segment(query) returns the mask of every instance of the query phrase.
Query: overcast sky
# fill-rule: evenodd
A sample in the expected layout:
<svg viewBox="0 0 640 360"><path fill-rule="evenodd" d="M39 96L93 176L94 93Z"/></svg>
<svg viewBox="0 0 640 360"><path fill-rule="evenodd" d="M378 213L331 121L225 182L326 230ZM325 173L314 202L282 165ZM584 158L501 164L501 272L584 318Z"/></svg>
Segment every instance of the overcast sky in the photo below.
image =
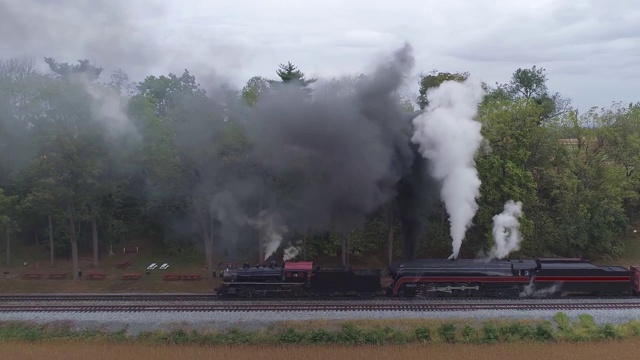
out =
<svg viewBox="0 0 640 360"><path fill-rule="evenodd" d="M135 77L152 73L159 74L189 68L205 82L218 79L240 86L251 76L258 75L274 78L277 65L290 60L311 78L365 72L381 57L387 55L407 41L413 46L416 59L415 71L468 71L489 83L506 82L516 68L537 65L548 69L550 88L568 97L583 111L592 106L607 106L613 101L640 102L640 6L633 0L549 0L527 1L505 0L397 0L393 1L335 0L313 1L240 0L222 1L187 0L173 1L145 0L0 0L0 57L28 55L39 59L49 55L66 62L86 57L108 69L120 67Z"/></svg>

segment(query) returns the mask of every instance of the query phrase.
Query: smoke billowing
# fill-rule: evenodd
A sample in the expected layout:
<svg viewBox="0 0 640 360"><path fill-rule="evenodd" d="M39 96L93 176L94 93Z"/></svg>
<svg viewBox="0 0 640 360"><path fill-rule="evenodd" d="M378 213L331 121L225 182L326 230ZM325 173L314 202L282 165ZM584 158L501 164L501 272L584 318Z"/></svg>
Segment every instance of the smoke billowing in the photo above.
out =
<svg viewBox="0 0 640 360"><path fill-rule="evenodd" d="M481 124L475 120L478 105L484 96L482 85L478 79L470 78L463 82L447 81L428 93L429 106L423 114L413 120L416 130L412 140L420 146L420 153L431 162L429 171L432 176L442 183L441 196L449 216L453 251L451 258L457 258L466 232L478 208L476 199L479 195L480 182L474 161L475 155L482 143Z"/></svg>
<svg viewBox="0 0 640 360"><path fill-rule="evenodd" d="M437 189L428 180L425 163L411 143L413 128L411 120L414 115L401 108L395 94L414 64L410 45L406 45L394 53L390 60L379 65L375 72L353 83L353 91L340 96L329 93L311 100L305 90L293 85L279 87L259 100L252 114L249 131L254 148L252 155L264 168L264 172L281 179L288 178L290 182L285 201L273 205L272 210L282 214L290 230L301 231L310 229L343 232L363 227L367 216L398 195L400 217L410 253L414 253L415 245L422 234L422 217L417 214L427 193L437 193ZM268 245L280 238L269 236Z"/></svg>
<svg viewBox="0 0 640 360"><path fill-rule="evenodd" d="M511 253L511 252L519 250L521 238L519 228L520 225L518 220L522 214L522 203L510 200L505 203L503 213L493 216L494 226L493 228L494 246L491 251L491 257L502 259Z"/></svg>

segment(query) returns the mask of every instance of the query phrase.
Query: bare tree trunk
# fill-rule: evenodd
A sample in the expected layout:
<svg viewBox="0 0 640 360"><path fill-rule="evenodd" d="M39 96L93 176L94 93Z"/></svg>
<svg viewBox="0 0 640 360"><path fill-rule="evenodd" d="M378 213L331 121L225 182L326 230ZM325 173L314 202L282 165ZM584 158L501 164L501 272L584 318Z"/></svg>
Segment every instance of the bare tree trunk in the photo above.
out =
<svg viewBox="0 0 640 360"><path fill-rule="evenodd" d="M264 238L263 233L262 231L258 231L258 264L262 263L265 259L264 260L265 253L264 255L265 250L264 245ZM262 212L263 208L264 196L265 189L264 191L264 181L261 189L260 200L259 204L258 215Z"/></svg>
<svg viewBox="0 0 640 360"><path fill-rule="evenodd" d="M78 256L77 237L76 239L71 241L72 249L73 272L73 279L75 280L79 280L79 271Z"/></svg>
<svg viewBox="0 0 640 360"><path fill-rule="evenodd" d="M394 231L394 222L393 205L390 203L388 206L388 259L388 263L389 267L392 263L393 259L393 253Z"/></svg>
<svg viewBox="0 0 640 360"><path fill-rule="evenodd" d="M213 278L213 261L212 246L210 237L207 235L204 236L205 248L205 253L207 266L208 276L209 278Z"/></svg>
<svg viewBox="0 0 640 360"><path fill-rule="evenodd" d="M54 259L55 261L54 255L54 251L53 230L53 226L52 215L50 212L48 215L49 236L50 256L51 267L52 266L54 266Z"/></svg>
<svg viewBox="0 0 640 360"><path fill-rule="evenodd" d="M6 231L6 265L9 266L10 266L10 232L8 228Z"/></svg>
<svg viewBox="0 0 640 360"><path fill-rule="evenodd" d="M346 234L342 234L342 247L341 251L342 259L342 266L347 266L347 238Z"/></svg>
<svg viewBox="0 0 640 360"><path fill-rule="evenodd" d="M347 238L343 233L342 238L342 266L347 266Z"/></svg>
<svg viewBox="0 0 640 360"><path fill-rule="evenodd" d="M349 253L350 255L349 246L349 240L350 238L347 233L347 235L345 235L346 241L346 266L349 266L350 262L350 258Z"/></svg>
<svg viewBox="0 0 640 360"><path fill-rule="evenodd" d="M97 222L95 214L91 217L92 234L93 252L93 266L96 267L99 265L99 248L98 237Z"/></svg>
<svg viewBox="0 0 640 360"><path fill-rule="evenodd" d="M305 227L305 233L303 239L303 260L306 261L307 259L307 241L308 227Z"/></svg>
<svg viewBox="0 0 640 360"><path fill-rule="evenodd" d="M213 235L212 222L208 215L205 215L202 222L203 238L205 250L205 254L207 265L207 270L209 279L214 277L213 260Z"/></svg>
<svg viewBox="0 0 640 360"><path fill-rule="evenodd" d="M78 233L75 222L75 210L72 205L70 208L70 213L68 221L69 232L71 245L72 249L73 277L74 280L79 280L79 276L78 272L79 270L78 247L77 245Z"/></svg>

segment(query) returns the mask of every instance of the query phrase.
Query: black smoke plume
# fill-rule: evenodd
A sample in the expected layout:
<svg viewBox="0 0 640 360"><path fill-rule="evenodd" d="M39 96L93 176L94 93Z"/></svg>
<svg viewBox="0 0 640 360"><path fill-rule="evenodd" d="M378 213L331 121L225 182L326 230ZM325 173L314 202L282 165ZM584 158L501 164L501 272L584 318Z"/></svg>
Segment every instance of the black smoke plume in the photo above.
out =
<svg viewBox="0 0 640 360"><path fill-rule="evenodd" d="M289 177L294 179L288 194L289 200L273 205L274 210L283 215L290 230L304 231L306 227L321 230L347 231L364 226L367 216L389 201L397 198L398 215L403 230L406 257L413 258L419 240L423 234L428 200L436 197L439 190L429 179L426 161L410 141L414 131L412 121L416 114L407 111L401 107L397 97L397 91L414 62L411 48L408 44L394 53L391 60L378 66L375 72L358 81L350 95L332 95L329 91L321 98L311 100L298 86L280 86L260 100L254 110L249 128L254 148L253 157L272 174L279 178Z"/></svg>

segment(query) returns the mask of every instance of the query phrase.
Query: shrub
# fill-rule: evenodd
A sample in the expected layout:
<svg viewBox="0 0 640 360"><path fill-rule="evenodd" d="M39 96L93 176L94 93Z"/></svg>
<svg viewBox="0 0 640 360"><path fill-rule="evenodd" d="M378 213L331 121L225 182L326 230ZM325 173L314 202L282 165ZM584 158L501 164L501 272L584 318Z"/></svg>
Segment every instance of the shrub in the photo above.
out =
<svg viewBox="0 0 640 360"><path fill-rule="evenodd" d="M338 342L345 344L359 344L363 342L363 330L351 323L346 323L343 327L341 332L338 334L337 338Z"/></svg>
<svg viewBox="0 0 640 360"><path fill-rule="evenodd" d="M553 318L561 332L565 333L571 331L571 323L569 318L566 314L562 312L559 312L555 314Z"/></svg>
<svg viewBox="0 0 640 360"><path fill-rule="evenodd" d="M411 341L411 337L409 333L403 331L397 330L392 333L392 334L391 338L394 344L399 345L405 344Z"/></svg>
<svg viewBox="0 0 640 360"><path fill-rule="evenodd" d="M535 339L534 332L535 332L532 326L528 324L523 324L519 322L515 322L513 323L504 325L500 329L500 333L505 340L509 342L520 340L530 340Z"/></svg>
<svg viewBox="0 0 640 360"><path fill-rule="evenodd" d="M427 342L431 341L431 331L429 327L422 325L420 326L419 326L414 329L414 333L417 340L423 342Z"/></svg>
<svg viewBox="0 0 640 360"><path fill-rule="evenodd" d="M544 322L537 325L535 331L535 335L534 333L535 340L543 342L549 341L555 339L555 335L553 329L549 323L548 322Z"/></svg>
<svg viewBox="0 0 640 360"><path fill-rule="evenodd" d="M484 323L483 326L483 334L482 343L495 343L499 341L499 338L498 331L495 325L491 323Z"/></svg>
<svg viewBox="0 0 640 360"><path fill-rule="evenodd" d="M323 329L319 329L321 330L315 330L310 332L308 336L308 339L310 343L319 344L324 344L336 342L336 339L334 335Z"/></svg>
<svg viewBox="0 0 640 360"><path fill-rule="evenodd" d="M473 344L479 342L478 333L476 329L470 325L469 326L468 324L463 327L461 332L462 334L462 338L465 343Z"/></svg>
<svg viewBox="0 0 640 360"><path fill-rule="evenodd" d="M380 329L375 329L364 332L363 333L363 339L364 343L368 344L377 345L381 345L385 343L387 334L385 330L386 329L382 329L378 328Z"/></svg>
<svg viewBox="0 0 640 360"><path fill-rule="evenodd" d="M600 332L603 338L608 339L619 339L624 337L624 333L623 333L622 329L612 324L606 324L600 328Z"/></svg>
<svg viewBox="0 0 640 360"><path fill-rule="evenodd" d="M441 339L445 342L450 343L454 343L456 340L456 326L453 324L451 324L446 323L441 325L438 329L438 334Z"/></svg>
<svg viewBox="0 0 640 360"><path fill-rule="evenodd" d="M305 338L304 334L297 332L296 331L296 330L292 328L288 328L288 329L279 335L279 341L283 343L294 344L300 344L305 342Z"/></svg>

